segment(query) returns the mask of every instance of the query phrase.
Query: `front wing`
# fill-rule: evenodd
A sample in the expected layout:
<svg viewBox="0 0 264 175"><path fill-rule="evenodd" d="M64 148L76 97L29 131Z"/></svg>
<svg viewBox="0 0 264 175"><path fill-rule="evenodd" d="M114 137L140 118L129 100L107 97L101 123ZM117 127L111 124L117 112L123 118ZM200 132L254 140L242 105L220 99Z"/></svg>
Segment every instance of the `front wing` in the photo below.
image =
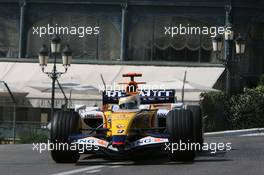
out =
<svg viewBox="0 0 264 175"><path fill-rule="evenodd" d="M130 143L126 145L127 146L123 149L128 151L129 150L140 147L151 145L160 145L160 144L169 142L168 138L162 138L150 136L147 136L145 137ZM79 144L87 144L93 146L97 146L101 148L108 149L114 151L119 151L119 150L111 145L110 142L98 138L91 136L89 136L84 138L78 139L74 142L72 143Z"/></svg>

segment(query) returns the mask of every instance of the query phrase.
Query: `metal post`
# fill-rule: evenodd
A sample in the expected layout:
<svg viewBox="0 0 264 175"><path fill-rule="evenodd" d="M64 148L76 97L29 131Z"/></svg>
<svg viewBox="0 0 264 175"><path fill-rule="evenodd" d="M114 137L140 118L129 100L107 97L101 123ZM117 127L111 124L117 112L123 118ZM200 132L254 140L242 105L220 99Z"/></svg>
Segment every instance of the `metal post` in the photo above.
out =
<svg viewBox="0 0 264 175"><path fill-rule="evenodd" d="M233 49L232 47L233 41L231 40L227 40L225 38L225 58L226 64L225 62L226 74L226 93L228 97L230 96L232 91L231 86L231 70L232 64L231 66L232 58ZM225 25L228 26L232 26L231 13L232 8L231 5L227 5L225 9L226 9L226 16Z"/></svg>
<svg viewBox="0 0 264 175"><path fill-rule="evenodd" d="M17 143L16 142L16 103L14 103L13 106L13 144Z"/></svg>
<svg viewBox="0 0 264 175"><path fill-rule="evenodd" d="M56 81L64 97L65 104L64 105L63 109L65 112L68 108L68 98L67 98L65 93L61 85L62 84L60 84L58 79L56 79Z"/></svg>
<svg viewBox="0 0 264 175"><path fill-rule="evenodd" d="M231 82L231 68L228 62L225 67L226 67L226 94L229 98L231 94L231 86L230 88Z"/></svg>
<svg viewBox="0 0 264 175"><path fill-rule="evenodd" d="M13 144L15 144L16 140L16 100L11 91L9 87L5 81L0 81L2 83L3 83L8 91L9 95L10 94L13 104L13 124L12 122L13 126Z"/></svg>
<svg viewBox="0 0 264 175"><path fill-rule="evenodd" d="M122 8L122 12L121 27L121 34L120 49L120 60L124 60L126 55L126 24L127 8L127 3L123 3L121 6Z"/></svg>
<svg viewBox="0 0 264 175"><path fill-rule="evenodd" d="M184 106L185 102L184 104L185 100L184 102L185 89L185 85L186 81L187 71L185 71L184 74L183 84L182 89L182 102Z"/></svg>
<svg viewBox="0 0 264 175"><path fill-rule="evenodd" d="M21 1L20 6L20 28L19 45L19 58L25 58L26 48L26 37L27 39L26 35L25 31L26 31L25 29L26 25L25 20L26 4L26 2L25 1Z"/></svg>
<svg viewBox="0 0 264 175"><path fill-rule="evenodd" d="M50 119L52 119L54 115L54 109L55 93L55 83L57 79L57 75L56 64L56 53L54 53L54 63L52 72L51 76L52 82L52 88L51 103L51 114Z"/></svg>

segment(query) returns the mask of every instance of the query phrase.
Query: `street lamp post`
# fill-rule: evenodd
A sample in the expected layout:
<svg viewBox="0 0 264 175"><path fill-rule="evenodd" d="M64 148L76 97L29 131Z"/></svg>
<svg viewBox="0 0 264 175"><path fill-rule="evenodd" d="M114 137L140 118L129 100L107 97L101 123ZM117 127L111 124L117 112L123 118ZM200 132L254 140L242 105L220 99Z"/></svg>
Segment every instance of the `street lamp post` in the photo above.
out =
<svg viewBox="0 0 264 175"><path fill-rule="evenodd" d="M224 39L220 36L219 35L212 39L213 49L213 50L216 54L217 58L222 61L225 67L226 71L226 86L225 88L227 96L229 97L231 93L231 72L233 61L234 63L233 57L234 37L234 32L232 27L231 14L231 10L232 10L231 6L226 6L226 17L225 24L226 30L224 34ZM235 48L236 54L242 55L245 51L245 42L241 35L239 33L239 37L236 40L235 44ZM223 44L224 46L224 58L219 58L219 54L222 50Z"/></svg>
<svg viewBox="0 0 264 175"><path fill-rule="evenodd" d="M239 35L235 42L236 48L236 54L240 55L239 56L240 61L241 59L241 55L244 54L245 50L245 41L243 37L242 37L240 33Z"/></svg>
<svg viewBox="0 0 264 175"><path fill-rule="evenodd" d="M232 46L234 37L233 26L232 27L231 13L232 7L230 6L226 6L226 10L225 27L226 29L230 29L229 30L225 30L224 37L225 44L224 45L224 55L226 71L226 92L227 96L230 96L231 87L230 89L231 81L231 70L233 54L233 48Z"/></svg>
<svg viewBox="0 0 264 175"><path fill-rule="evenodd" d="M217 59L223 61L219 55L221 53L223 46L223 39L221 35L217 35L216 37L212 38L213 50L216 54Z"/></svg>
<svg viewBox="0 0 264 175"><path fill-rule="evenodd" d="M51 101L51 116L52 118L54 114L54 110L55 104L54 106L55 96L55 84L58 78L59 77L63 74L67 72L69 66L70 66L72 58L72 52L69 45L65 45L67 46L63 49L62 54L60 53L61 43L60 45L61 39L56 35L55 34L51 41L51 54L54 58L53 63L53 70L52 68L51 72L46 72L45 69L47 66L49 58L49 53L47 48L46 45L43 45L39 52L39 65L41 66L42 72L48 75L52 80L52 84ZM57 65L56 67L57 61L57 57L62 55L62 59L64 70L65 68L64 72L61 72L57 71Z"/></svg>

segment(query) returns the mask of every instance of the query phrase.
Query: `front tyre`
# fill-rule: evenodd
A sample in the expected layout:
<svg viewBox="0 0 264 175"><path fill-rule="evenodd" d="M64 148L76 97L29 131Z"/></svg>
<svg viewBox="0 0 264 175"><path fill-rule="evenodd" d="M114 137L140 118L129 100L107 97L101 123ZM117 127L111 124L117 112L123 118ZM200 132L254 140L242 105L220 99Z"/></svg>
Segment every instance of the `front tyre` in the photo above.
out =
<svg viewBox="0 0 264 175"><path fill-rule="evenodd" d="M172 144L174 145L173 148L177 148L174 150L169 150L169 157L171 160L185 162L193 161L195 157L195 149L191 149L193 148L189 145L195 141L195 138L193 130L193 119L192 112L188 110L182 109L175 109L177 110L172 110L167 114L166 121L166 129L168 133L170 136L169 140L172 148ZM181 144L182 146L185 145L187 149L180 149Z"/></svg>
<svg viewBox="0 0 264 175"><path fill-rule="evenodd" d="M53 160L57 163L75 163L79 160L80 155L77 150L73 151L69 149L65 149L65 147L70 147L70 143L69 143L68 139L70 135L75 134L79 132L79 117L78 113L69 111L57 111L54 116L51 122L51 133L50 135L51 143L58 145L63 145L64 149L60 146L60 148L54 149L51 152L51 156Z"/></svg>
<svg viewBox="0 0 264 175"><path fill-rule="evenodd" d="M193 115L193 120L194 134L196 139L195 142L201 145L202 147L204 142L203 131L203 123L202 119L201 108L199 106L191 105L186 107L188 108L187 109L191 111Z"/></svg>

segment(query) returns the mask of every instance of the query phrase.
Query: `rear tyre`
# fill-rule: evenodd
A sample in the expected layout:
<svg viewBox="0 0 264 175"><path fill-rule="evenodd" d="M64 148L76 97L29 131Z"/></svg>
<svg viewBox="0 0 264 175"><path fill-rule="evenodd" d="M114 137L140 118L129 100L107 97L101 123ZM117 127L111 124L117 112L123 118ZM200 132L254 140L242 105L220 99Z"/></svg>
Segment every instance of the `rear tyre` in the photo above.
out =
<svg viewBox="0 0 264 175"><path fill-rule="evenodd" d="M193 115L193 120L194 134L196 139L195 142L198 143L202 146L204 141L203 134L203 125L201 112L201 108L199 106L191 105L186 107L188 108L187 109L191 111Z"/></svg>
<svg viewBox="0 0 264 175"><path fill-rule="evenodd" d="M167 114L166 123L166 129L168 133L170 136L169 140L170 142L170 147L171 149L173 144L174 150L170 149L168 154L170 159L172 160L185 162L189 161L193 161L195 157L195 150L190 148L182 149L179 147L184 148L183 145L190 147L191 147L191 143L193 143L195 139L194 133L193 130L193 121L192 112L188 110L182 109L177 110L176 108L176 110L172 110ZM176 147L177 145L177 149L175 149Z"/></svg>
<svg viewBox="0 0 264 175"><path fill-rule="evenodd" d="M50 136L51 142L57 145L62 144L67 146L64 146L70 148L70 144L68 139L70 135L79 133L79 117L78 113L74 112L64 111L59 111L57 112L56 112L51 122L51 134ZM76 151L72 151L69 149L65 150L62 150L62 146L61 145L60 149L55 149L51 151L51 156L53 160L57 163L76 163L80 156L77 149Z"/></svg>

